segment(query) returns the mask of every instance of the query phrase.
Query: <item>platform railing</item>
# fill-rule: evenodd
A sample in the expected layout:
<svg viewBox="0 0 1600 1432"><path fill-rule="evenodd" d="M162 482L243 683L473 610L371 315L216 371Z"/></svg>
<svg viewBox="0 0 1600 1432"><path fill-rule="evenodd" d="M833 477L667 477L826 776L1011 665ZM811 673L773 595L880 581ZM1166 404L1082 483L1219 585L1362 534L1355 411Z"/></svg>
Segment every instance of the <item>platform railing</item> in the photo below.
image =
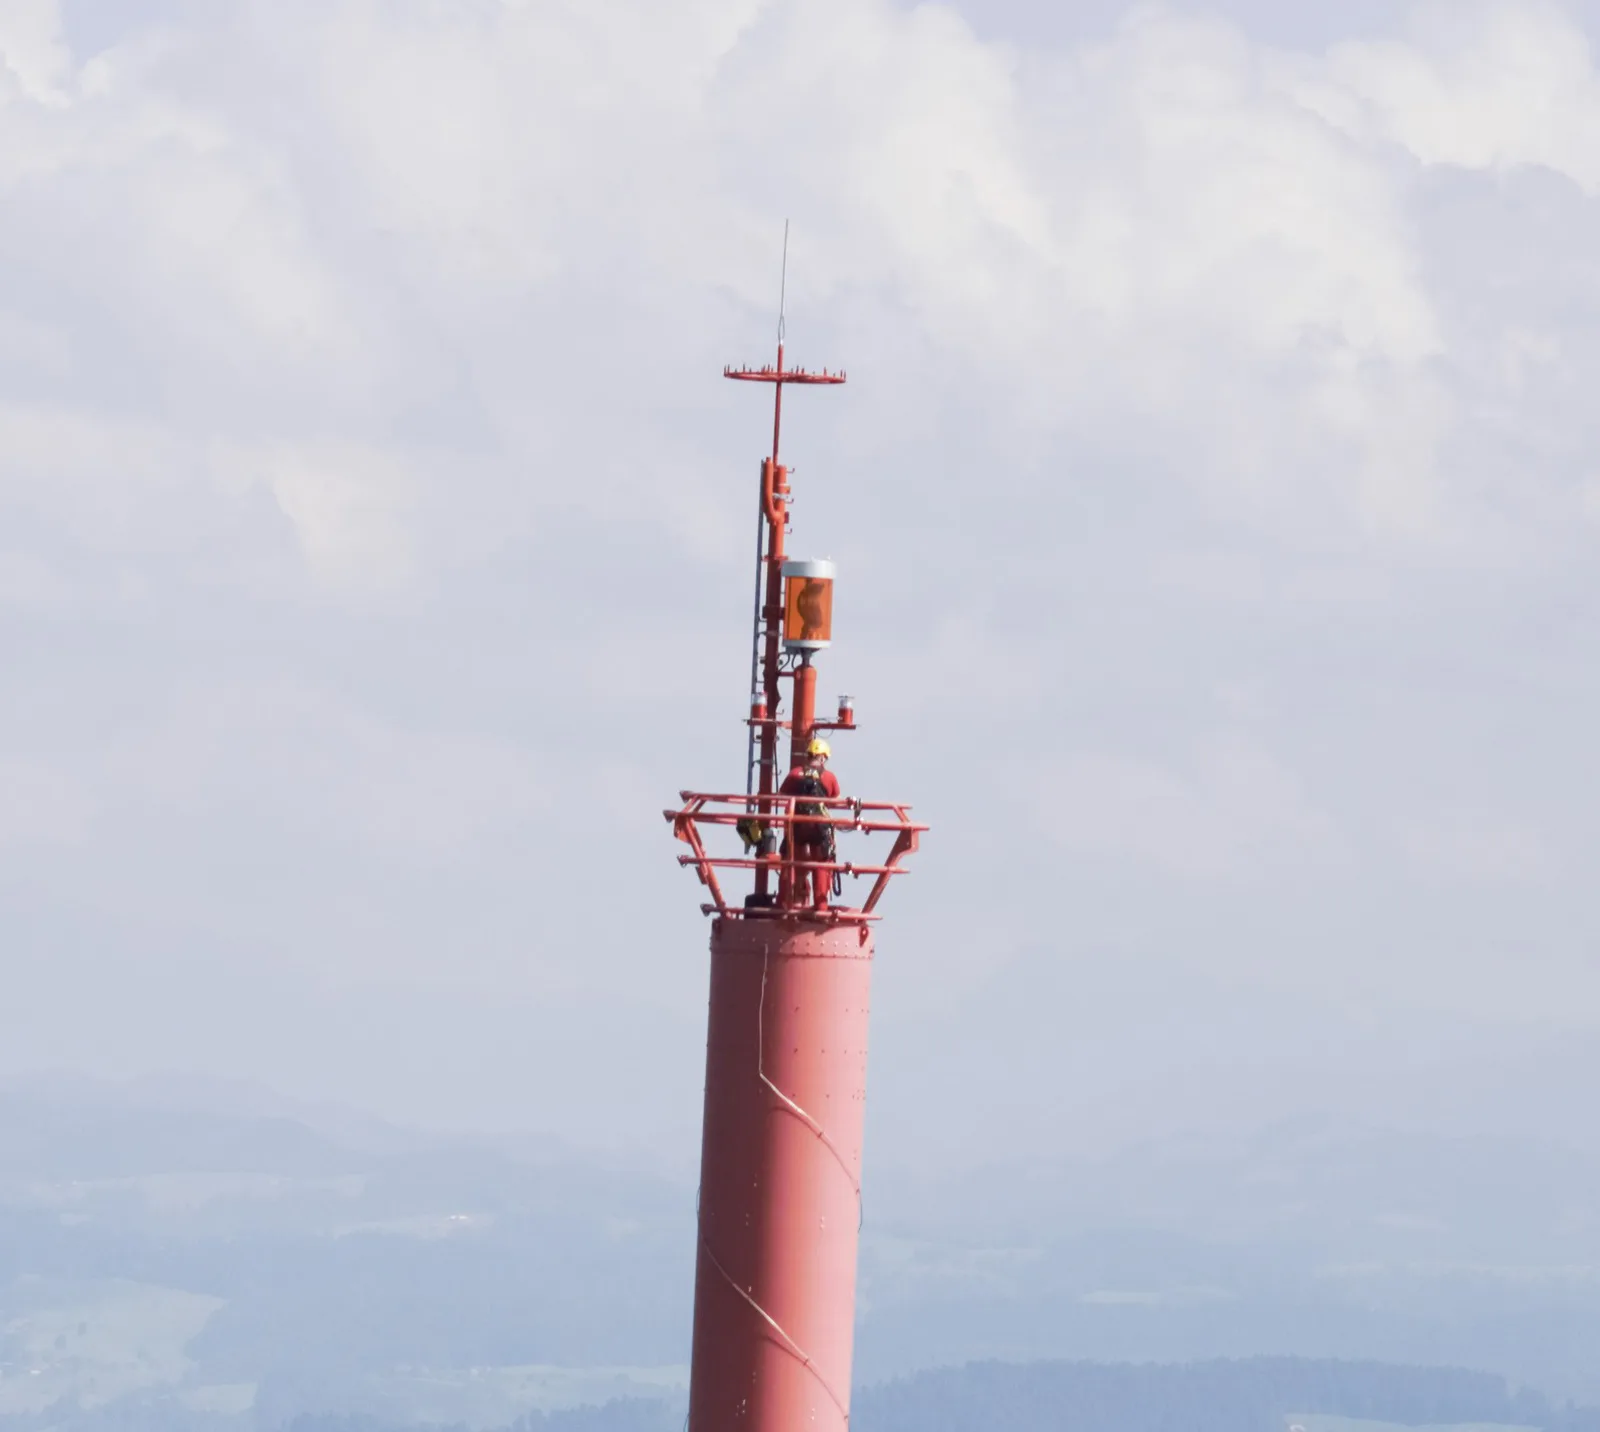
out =
<svg viewBox="0 0 1600 1432"><path fill-rule="evenodd" d="M779 918L798 915L842 922L864 922L880 918L874 912L892 877L907 873L901 861L918 849L920 834L929 828L910 819L909 806L891 802L866 801L844 796L713 794L681 791L682 808L663 812L677 839L689 845L691 853L679 856L680 865L692 867L711 894L711 902L701 905L702 912L729 918ZM892 834L895 840L880 863L801 859L799 831L818 826L831 827L835 836ZM829 904L818 906L797 898L806 874L821 872L830 886L835 876L874 880L867 897L858 908ZM724 894L718 871L769 871L780 893L768 905L731 904ZM753 824L778 835L782 848L775 854L748 853L737 855L713 854L707 845L707 835L723 831L736 835ZM823 814L800 813L796 807L822 808Z"/></svg>

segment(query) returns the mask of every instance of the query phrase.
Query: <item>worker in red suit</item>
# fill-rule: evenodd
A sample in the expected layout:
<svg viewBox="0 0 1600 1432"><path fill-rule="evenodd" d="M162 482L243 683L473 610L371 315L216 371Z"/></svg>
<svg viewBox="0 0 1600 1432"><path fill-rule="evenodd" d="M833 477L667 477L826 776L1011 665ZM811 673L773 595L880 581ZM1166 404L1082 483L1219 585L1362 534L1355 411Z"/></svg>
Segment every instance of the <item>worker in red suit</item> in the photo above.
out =
<svg viewBox="0 0 1600 1432"><path fill-rule="evenodd" d="M832 751L826 740L814 737L808 744L804 762L791 770L778 790L781 795L811 798L796 800L794 810L798 816L822 816L827 812L820 800L839 797L840 787L836 775L827 768ZM798 821L791 827L797 861L835 862L835 842L833 824L820 821ZM832 871L813 869L799 871L799 903L805 903L808 879L814 908L826 909L833 876ZM786 840L781 854L787 856L789 844Z"/></svg>

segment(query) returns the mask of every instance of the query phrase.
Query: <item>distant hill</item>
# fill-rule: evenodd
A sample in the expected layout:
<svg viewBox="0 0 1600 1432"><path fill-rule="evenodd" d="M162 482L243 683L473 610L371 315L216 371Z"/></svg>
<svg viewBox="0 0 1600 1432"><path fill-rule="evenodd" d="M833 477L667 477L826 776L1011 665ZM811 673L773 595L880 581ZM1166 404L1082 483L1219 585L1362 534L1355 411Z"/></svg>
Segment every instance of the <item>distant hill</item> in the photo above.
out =
<svg viewBox="0 0 1600 1432"><path fill-rule="evenodd" d="M985 1363L932 1371L857 1392L852 1420L854 1432L1287 1432L1296 1424L1308 1432L1375 1432L1409 1427L1459 1431L1600 1432L1600 1410L1555 1409L1535 1391L1510 1389L1503 1379L1465 1371L1321 1360L1259 1358L1183 1365L1064 1363L1013 1364ZM355 1415L302 1415L278 1424L178 1417L152 1409L143 1413L91 1414L47 1424L60 1432L357 1432L469 1432L468 1426ZM524 1415L492 1432L678 1432L682 1404L624 1398L601 1405Z"/></svg>
<svg viewBox="0 0 1600 1432"><path fill-rule="evenodd" d="M286 1423L265 1423L246 1417L209 1414L172 1405L65 1412L57 1410L30 1417L0 1417L0 1428L7 1432L474 1432L464 1423L443 1424L347 1414L301 1415ZM682 1408L669 1403L640 1400L618 1400L603 1405L578 1407L547 1413L531 1412L490 1432L681 1432Z"/></svg>
<svg viewBox="0 0 1600 1432"><path fill-rule="evenodd" d="M683 1423L681 1411L665 1403L631 1400L619 1400L599 1406L574 1408L548 1413L530 1413L493 1432L677 1432ZM417 1424L400 1425L363 1417L315 1417L303 1416L286 1425L280 1432L418 1432ZM466 1427L429 1428L427 1432L470 1432Z"/></svg>
<svg viewBox="0 0 1600 1432"><path fill-rule="evenodd" d="M1283 1432L1297 1420L1349 1419L1357 1423L1442 1428L1524 1427L1549 1432L1600 1432L1600 1411L1556 1410L1536 1392L1510 1389L1504 1379L1466 1371L1399 1367L1382 1364L1284 1358L1260 1358L1174 1366L1053 1362L1016 1365L993 1362L930 1371L863 1390L856 1396L852 1422L855 1432Z"/></svg>
<svg viewBox="0 0 1600 1432"><path fill-rule="evenodd" d="M426 1135L283 1102L251 1090L53 1080L0 1089L0 1431L276 1432L306 1414L493 1429L540 1408L557 1432L569 1408L615 1404L606 1417L681 1419L693 1279L694 1187L582 1151ZM1291 1411L1396 1423L1517 1423L1571 1432L1596 1425L1487 1383L1438 1382L1456 1401L1370 1395L1367 1383L1302 1383L1296 1356L1345 1359L1344 1367L1459 1365L1492 1369L1564 1399L1600 1405L1600 1220L1593 1215L1600 1157L1578 1148L1416 1138L1304 1124L1232 1147L1138 1146L1113 1159L1003 1170L934 1185L877 1177L868 1201L856 1363L859 1432L1003 1426L1094 1432L1097 1406L1115 1407L1116 1432L1137 1432L1177 1407L1214 1407L1219 1426L1273 1426ZM1280 1361L1223 1363L1263 1353Z"/></svg>

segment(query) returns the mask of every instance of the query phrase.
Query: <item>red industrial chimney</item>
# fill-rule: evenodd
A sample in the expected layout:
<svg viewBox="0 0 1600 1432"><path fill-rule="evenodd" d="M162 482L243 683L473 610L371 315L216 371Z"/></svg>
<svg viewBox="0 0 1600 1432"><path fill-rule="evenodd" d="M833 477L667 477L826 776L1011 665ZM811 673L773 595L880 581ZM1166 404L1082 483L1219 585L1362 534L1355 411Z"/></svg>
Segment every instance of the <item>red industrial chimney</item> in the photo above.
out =
<svg viewBox="0 0 1600 1432"><path fill-rule="evenodd" d="M745 794L682 793L682 808L666 813L711 900L701 908L712 917L710 998L688 1432L845 1432L849 1418L873 921L880 897L923 831L903 805L846 797L825 768L821 733L854 729L852 700L841 695L835 720L816 719L815 658L831 641L833 564L786 556L791 487L778 453L784 386L842 384L845 374L785 368L781 324L775 367L724 370L728 378L774 385L773 454L761 464L758 559ZM881 833L894 838L878 864L845 860L840 840ZM834 903L845 877L873 881L859 908ZM778 770L780 732L788 732L787 781ZM731 903L723 879L751 890ZM736 834L743 853L713 853ZM783 682L791 683L785 718Z"/></svg>

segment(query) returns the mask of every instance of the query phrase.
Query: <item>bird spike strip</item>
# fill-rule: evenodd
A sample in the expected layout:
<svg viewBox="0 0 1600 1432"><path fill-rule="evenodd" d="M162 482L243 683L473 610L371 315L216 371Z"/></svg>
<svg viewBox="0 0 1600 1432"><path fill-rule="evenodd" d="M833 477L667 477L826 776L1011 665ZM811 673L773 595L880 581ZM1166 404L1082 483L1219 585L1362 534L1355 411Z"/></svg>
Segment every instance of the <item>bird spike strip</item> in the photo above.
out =
<svg viewBox="0 0 1600 1432"><path fill-rule="evenodd" d="M723 371L724 378L736 380L785 384L820 384L833 385L845 383L848 379L843 369L832 373L825 367L819 371L812 371L802 368L787 368L779 366L766 365L758 368L726 366Z"/></svg>

